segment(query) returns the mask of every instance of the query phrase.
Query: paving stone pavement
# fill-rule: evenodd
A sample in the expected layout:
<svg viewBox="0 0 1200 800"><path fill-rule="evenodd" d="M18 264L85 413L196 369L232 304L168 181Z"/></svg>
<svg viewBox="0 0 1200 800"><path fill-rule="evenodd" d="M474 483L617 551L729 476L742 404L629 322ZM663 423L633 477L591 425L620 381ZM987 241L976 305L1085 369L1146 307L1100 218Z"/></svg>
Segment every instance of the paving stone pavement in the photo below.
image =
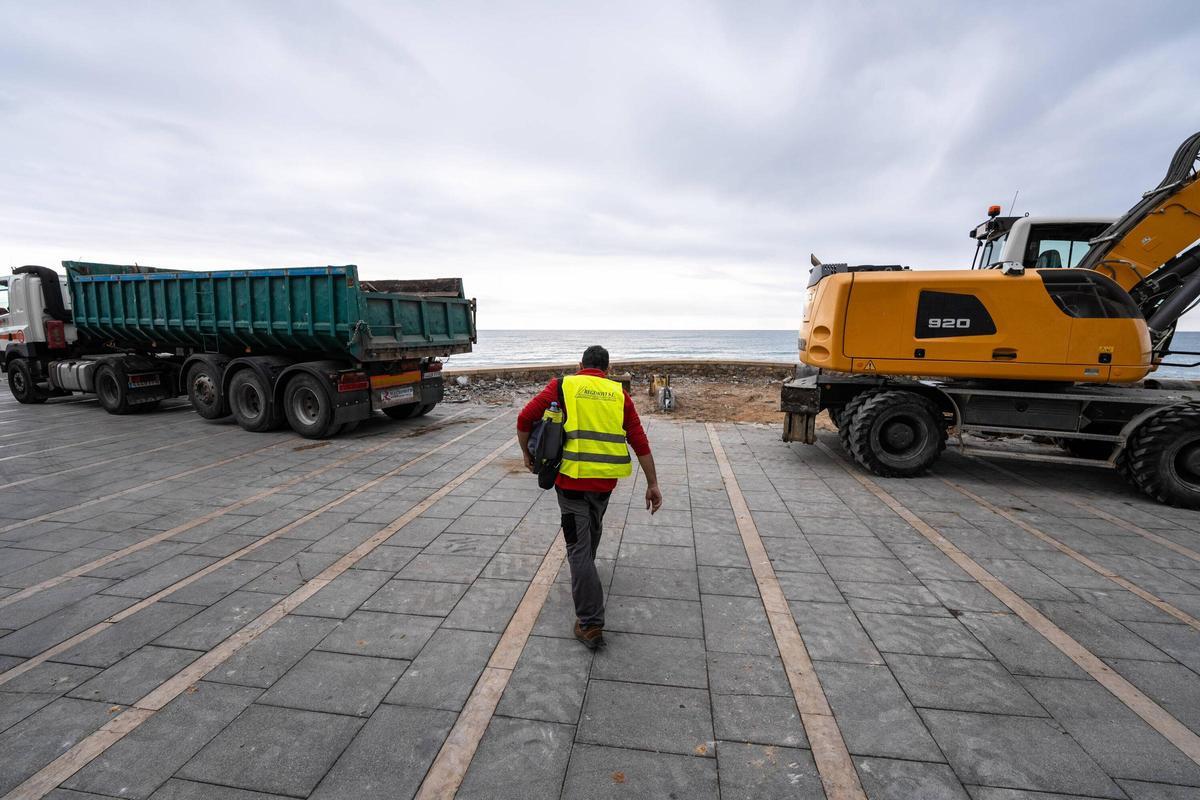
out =
<svg viewBox="0 0 1200 800"><path fill-rule="evenodd" d="M109 417L87 400L22 408L3 398L0 407L12 421L0 439L0 480L42 479L0 491L0 600L207 514L208 521L0 608L0 796L8 792L510 439L514 415L498 408L458 405L403 424L373 419L349 437L313 444L286 432L249 435L227 422L205 423L178 401L145 418ZM1200 798L1200 767L1044 639L820 449L782 444L775 426L719 425L717 431L868 799ZM515 444L67 779L50 798L414 797L558 533L557 501L523 472ZM608 600L608 648L592 654L571 638L573 615L565 565L558 573L458 789L463 798L823 798L825 792L705 425L655 417L647 422L666 499L654 517L642 508L643 476L622 482L613 495L597 560ZM1200 551L1200 514L1150 504L1101 471L1011 465L1027 482L949 452L932 476L907 481L873 480L1191 730L1200 732L1200 634L942 482L948 478L1188 613L1200 614L1200 563L1111 520L1109 515ZM274 539L176 591L172 586L266 536ZM61 643L148 598L147 606L67 647ZM463 438L362 492L354 490L466 432ZM236 456L242 457L173 481L160 479ZM332 469L320 469L379 443L383 447ZM227 512L229 505L276 487L284 488ZM37 664L6 681L3 672Z"/></svg>

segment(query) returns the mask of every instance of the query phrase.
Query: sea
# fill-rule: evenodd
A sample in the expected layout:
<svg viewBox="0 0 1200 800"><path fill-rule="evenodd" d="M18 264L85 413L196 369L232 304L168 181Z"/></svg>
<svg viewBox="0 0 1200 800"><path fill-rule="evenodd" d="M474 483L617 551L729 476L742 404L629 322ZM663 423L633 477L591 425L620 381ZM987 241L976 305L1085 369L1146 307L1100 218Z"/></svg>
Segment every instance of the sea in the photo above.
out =
<svg viewBox="0 0 1200 800"><path fill-rule="evenodd" d="M742 360L772 362L797 362L797 330L480 330L478 341L471 353L455 355L446 359L447 367L515 366L532 364L577 362L584 349L595 343L608 348L613 360ZM1163 366L1154 374L1159 377L1200 379L1200 367ZM1200 332L1179 332L1172 345L1177 349L1200 352ZM1200 356L1172 356L1168 361L1182 363L1200 360Z"/></svg>

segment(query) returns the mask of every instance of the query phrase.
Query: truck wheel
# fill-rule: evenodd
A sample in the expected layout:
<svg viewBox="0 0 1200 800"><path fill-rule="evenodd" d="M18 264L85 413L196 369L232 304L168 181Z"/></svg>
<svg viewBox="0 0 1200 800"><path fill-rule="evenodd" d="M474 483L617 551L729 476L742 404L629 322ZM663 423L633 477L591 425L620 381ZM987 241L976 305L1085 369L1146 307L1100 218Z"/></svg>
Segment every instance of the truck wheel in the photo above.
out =
<svg viewBox="0 0 1200 800"><path fill-rule="evenodd" d="M941 413L930 399L909 391L884 391L873 395L862 403L847 426L851 454L861 466L882 477L910 477L922 474L934 463L945 445L946 429Z"/></svg>
<svg viewBox="0 0 1200 800"><path fill-rule="evenodd" d="M423 416L429 413L436 405L436 403L431 403L427 404L422 404L419 409L415 412L414 416L417 417Z"/></svg>
<svg viewBox="0 0 1200 800"><path fill-rule="evenodd" d="M99 403L108 413L119 415L129 413L130 407L128 403L126 382L113 364L105 364L97 369L95 380L95 387Z"/></svg>
<svg viewBox="0 0 1200 800"><path fill-rule="evenodd" d="M879 390L867 390L856 395L843 406L839 412L835 422L837 426L839 439L846 453L851 453L849 437L850 428L854 418L864 402L871 397L879 393Z"/></svg>
<svg viewBox="0 0 1200 800"><path fill-rule="evenodd" d="M327 438L335 434L342 426L333 422L334 414L333 403L328 393L319 380L309 374L299 373L289 380L284 393L284 413L291 428L304 438L315 439Z"/></svg>
<svg viewBox="0 0 1200 800"><path fill-rule="evenodd" d="M1200 404L1191 403L1171 407L1153 416L1132 433L1124 453L1127 474L1136 487L1149 496L1160 502L1187 508L1200 508Z"/></svg>
<svg viewBox="0 0 1200 800"><path fill-rule="evenodd" d="M211 420L222 419L230 414L229 404L221 391L220 376L209 363L199 362L189 368L186 379L187 392L190 403L199 416Z"/></svg>
<svg viewBox="0 0 1200 800"><path fill-rule="evenodd" d="M383 411L387 416L394 420L403 420L418 416L420 416L422 405L416 402L392 406L384 408Z"/></svg>
<svg viewBox="0 0 1200 800"><path fill-rule="evenodd" d="M9 364L7 370L10 391L15 399L21 404L36 404L45 402L47 398L45 393L37 386L32 374L32 371L26 359L22 358L14 358Z"/></svg>
<svg viewBox="0 0 1200 800"><path fill-rule="evenodd" d="M265 382L251 369L244 369L237 372L230 381L228 400L232 414L239 425L247 431L256 432L268 431L279 427L282 421L277 407Z"/></svg>

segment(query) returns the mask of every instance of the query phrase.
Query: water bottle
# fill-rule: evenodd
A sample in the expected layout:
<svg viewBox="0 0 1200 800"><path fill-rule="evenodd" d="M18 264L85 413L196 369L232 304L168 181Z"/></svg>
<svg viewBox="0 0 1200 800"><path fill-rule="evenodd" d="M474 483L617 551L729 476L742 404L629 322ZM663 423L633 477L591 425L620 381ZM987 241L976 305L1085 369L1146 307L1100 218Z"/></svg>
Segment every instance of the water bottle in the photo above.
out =
<svg viewBox="0 0 1200 800"><path fill-rule="evenodd" d="M562 423L562 412L557 401L552 401L549 408L544 414L543 419L549 420L558 423Z"/></svg>

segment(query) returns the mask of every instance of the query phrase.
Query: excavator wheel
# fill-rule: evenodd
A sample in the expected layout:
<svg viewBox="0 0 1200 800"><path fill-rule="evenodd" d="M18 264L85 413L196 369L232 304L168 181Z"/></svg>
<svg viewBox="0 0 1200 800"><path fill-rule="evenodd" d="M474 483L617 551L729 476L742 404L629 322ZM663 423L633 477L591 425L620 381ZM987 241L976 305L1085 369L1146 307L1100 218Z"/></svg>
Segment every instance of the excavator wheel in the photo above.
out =
<svg viewBox="0 0 1200 800"><path fill-rule="evenodd" d="M875 389L870 389L857 394L842 406L835 419L831 409L831 417L837 427L839 439L846 453L851 454L849 438L849 431L854 418L864 402L871 397L879 394L881 390Z"/></svg>
<svg viewBox="0 0 1200 800"><path fill-rule="evenodd" d="M942 413L930 399L914 392L895 390L876 393L867 398L855 412L847 427L851 454L862 467L881 477L911 477L925 473L936 460L946 445L946 426Z"/></svg>
<svg viewBox="0 0 1200 800"><path fill-rule="evenodd" d="M1200 508L1200 403L1188 403L1170 407L1153 416L1136 429L1130 437L1123 455L1125 468L1122 472L1140 490L1157 501L1179 507Z"/></svg>

